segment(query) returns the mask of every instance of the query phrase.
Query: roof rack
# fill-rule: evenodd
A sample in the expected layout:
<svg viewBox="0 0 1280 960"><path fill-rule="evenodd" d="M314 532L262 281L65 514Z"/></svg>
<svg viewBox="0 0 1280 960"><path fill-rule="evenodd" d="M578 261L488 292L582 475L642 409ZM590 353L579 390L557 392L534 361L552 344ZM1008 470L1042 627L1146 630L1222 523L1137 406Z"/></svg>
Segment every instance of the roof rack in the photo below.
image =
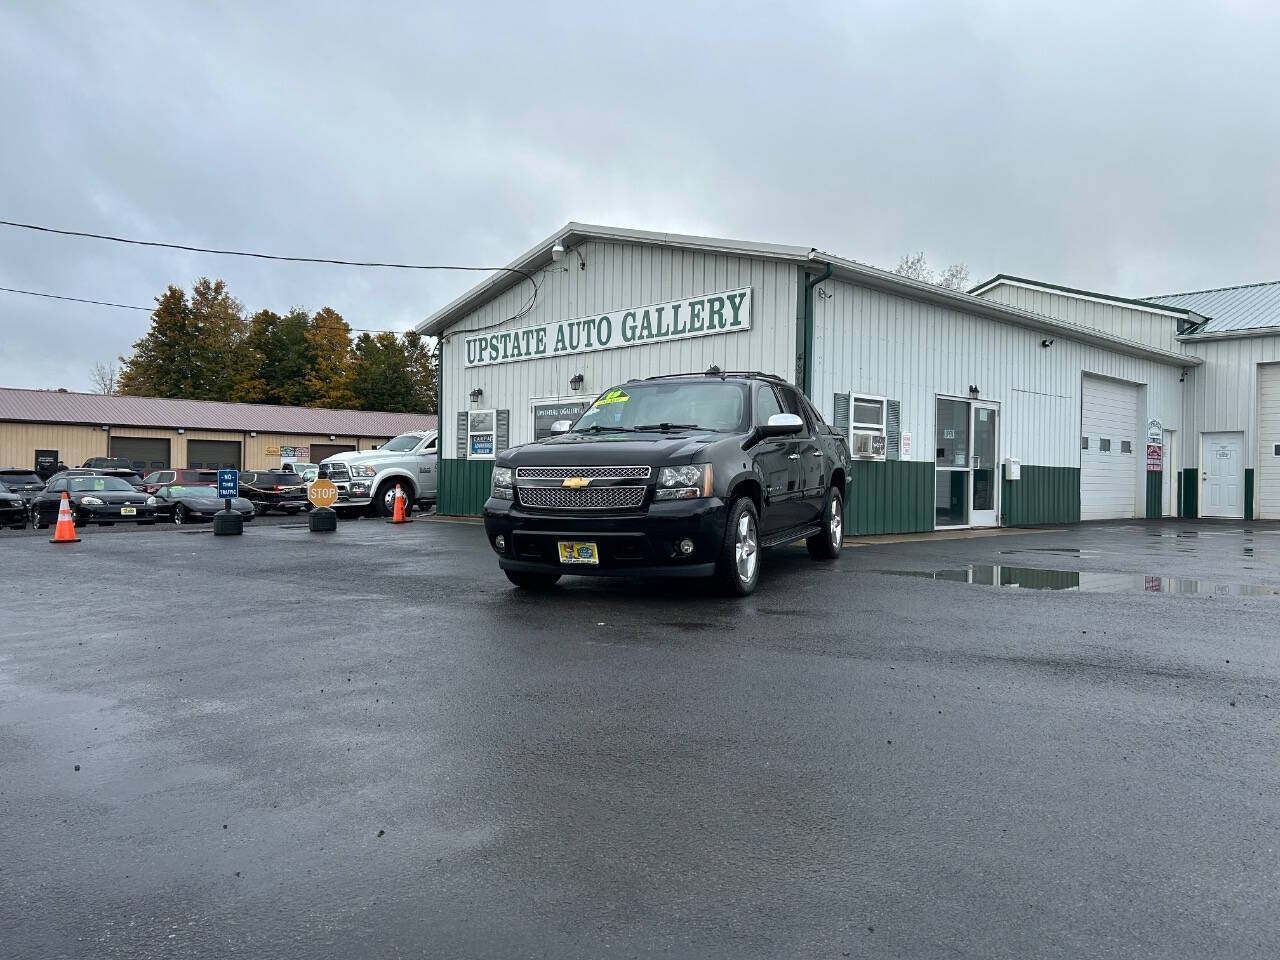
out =
<svg viewBox="0 0 1280 960"><path fill-rule="evenodd" d="M644 378L646 380L670 379L686 377L705 377L712 376L724 379L731 377L748 377L765 379L775 382L786 383L786 379L778 375L757 371L725 371L714 365L705 371L699 372L688 372L657 375Z"/></svg>

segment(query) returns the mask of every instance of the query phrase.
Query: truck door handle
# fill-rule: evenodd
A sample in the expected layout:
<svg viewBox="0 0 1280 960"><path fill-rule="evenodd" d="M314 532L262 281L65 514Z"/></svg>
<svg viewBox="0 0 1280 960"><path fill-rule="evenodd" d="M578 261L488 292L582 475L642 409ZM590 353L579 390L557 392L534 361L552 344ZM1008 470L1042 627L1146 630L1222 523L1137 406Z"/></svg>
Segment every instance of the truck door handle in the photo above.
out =
<svg viewBox="0 0 1280 960"><path fill-rule="evenodd" d="M816 450L812 452L812 456L819 457L823 456L823 455L822 451L818 450Z"/></svg>
<svg viewBox="0 0 1280 960"><path fill-rule="evenodd" d="M791 453L788 458L790 460L798 460L801 456L797 453Z"/></svg>

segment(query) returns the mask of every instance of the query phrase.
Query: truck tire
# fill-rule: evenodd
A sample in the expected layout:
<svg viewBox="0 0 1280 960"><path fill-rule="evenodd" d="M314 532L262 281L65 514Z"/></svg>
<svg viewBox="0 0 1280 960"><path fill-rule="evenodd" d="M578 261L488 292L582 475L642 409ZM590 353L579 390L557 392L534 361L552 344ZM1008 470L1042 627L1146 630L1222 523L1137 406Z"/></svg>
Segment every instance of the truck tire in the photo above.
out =
<svg viewBox="0 0 1280 960"><path fill-rule="evenodd" d="M523 589L537 591L543 591L551 589L560 580L560 575L506 570L504 572L509 581L516 586Z"/></svg>
<svg viewBox="0 0 1280 960"><path fill-rule="evenodd" d="M840 556L843 538L843 501L839 491L833 486L828 492L824 505L822 517L822 531L806 539L806 545L811 558L822 560L834 560Z"/></svg>
<svg viewBox="0 0 1280 960"><path fill-rule="evenodd" d="M412 512L416 492L411 482L400 478L395 478L383 482L378 488L373 500L372 505L377 515L384 518L393 516L394 510L394 492L398 483L406 498L405 509L406 515Z"/></svg>
<svg viewBox="0 0 1280 960"><path fill-rule="evenodd" d="M760 573L760 557L758 516L753 502L748 497L740 497L731 504L727 512L726 528L720 557L717 564L715 579L721 591L731 596L742 597L751 594L758 584Z"/></svg>

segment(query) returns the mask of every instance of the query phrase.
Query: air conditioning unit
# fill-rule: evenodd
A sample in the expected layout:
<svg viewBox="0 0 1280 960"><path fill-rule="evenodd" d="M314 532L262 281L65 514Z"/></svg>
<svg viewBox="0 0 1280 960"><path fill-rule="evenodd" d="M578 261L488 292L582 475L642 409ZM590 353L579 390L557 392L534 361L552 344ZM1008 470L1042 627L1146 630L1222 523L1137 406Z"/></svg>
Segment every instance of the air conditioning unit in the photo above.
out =
<svg viewBox="0 0 1280 960"><path fill-rule="evenodd" d="M876 435L868 432L854 432L852 435L852 452L854 456L869 458L875 456L873 449L873 442Z"/></svg>

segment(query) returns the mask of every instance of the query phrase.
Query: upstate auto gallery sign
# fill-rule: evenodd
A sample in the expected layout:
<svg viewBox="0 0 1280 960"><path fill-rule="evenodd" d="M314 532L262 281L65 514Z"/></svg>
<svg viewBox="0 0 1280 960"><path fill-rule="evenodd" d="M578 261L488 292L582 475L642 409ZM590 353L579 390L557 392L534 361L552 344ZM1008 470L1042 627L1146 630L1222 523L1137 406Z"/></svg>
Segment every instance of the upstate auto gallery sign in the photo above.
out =
<svg viewBox="0 0 1280 960"><path fill-rule="evenodd" d="M465 339L466 368L534 359L569 355L673 340L738 332L750 329L751 287L637 307L589 317L556 321L550 323L472 337Z"/></svg>

